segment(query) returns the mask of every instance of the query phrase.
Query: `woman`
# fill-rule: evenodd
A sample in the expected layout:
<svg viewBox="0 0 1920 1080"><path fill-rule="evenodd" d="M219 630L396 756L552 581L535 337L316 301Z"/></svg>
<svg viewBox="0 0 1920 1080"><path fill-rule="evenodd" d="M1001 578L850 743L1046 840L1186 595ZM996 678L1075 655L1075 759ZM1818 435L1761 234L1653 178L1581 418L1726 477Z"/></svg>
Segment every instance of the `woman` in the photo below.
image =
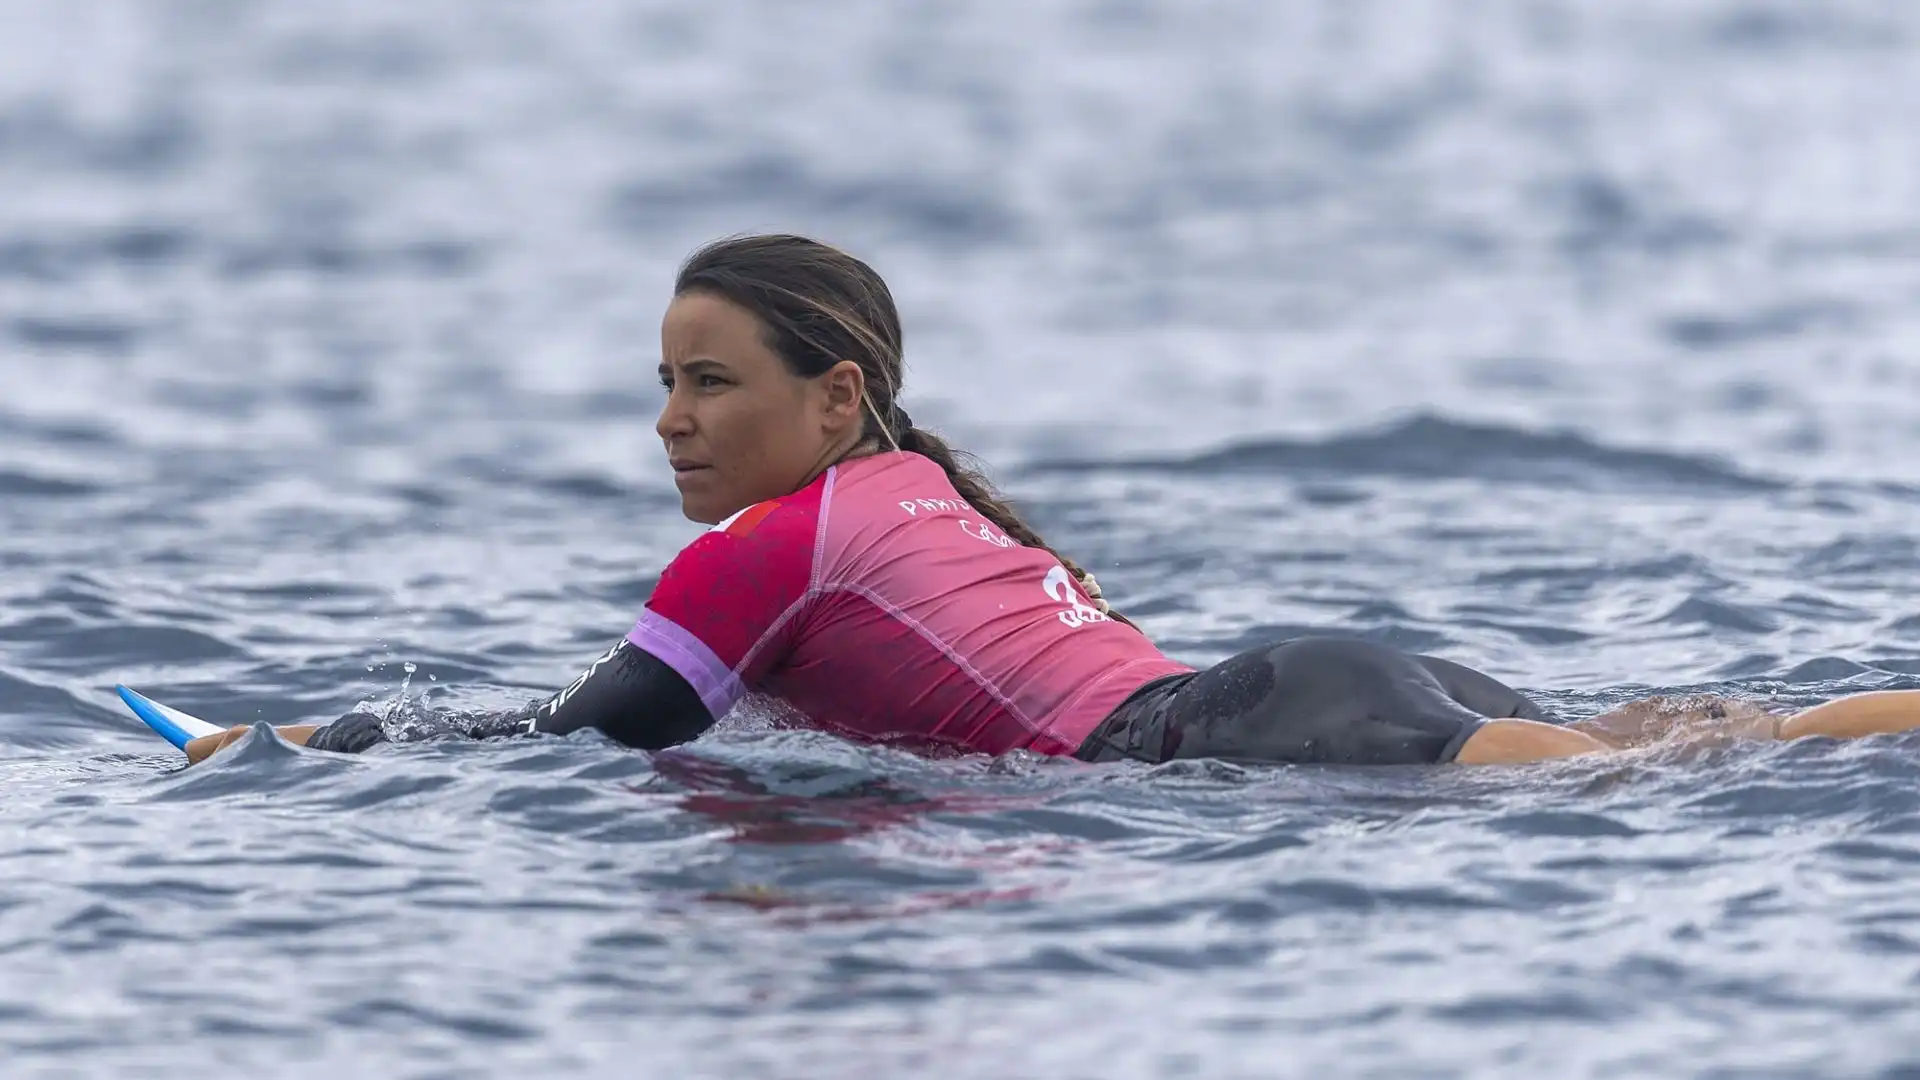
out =
<svg viewBox="0 0 1920 1080"><path fill-rule="evenodd" d="M1518 692L1461 665L1352 640L1313 637L1253 649L1200 673L1167 657L1103 600L1093 577L1053 550L941 439L917 427L899 403L903 365L901 324L885 282L861 260L810 239L775 235L723 240L696 253L681 270L662 327L661 379L668 396L657 423L687 518L713 526L668 565L634 628L570 684L541 704L483 721L471 734L564 733L590 726L630 746L655 749L696 738L751 690L782 698L818 726L857 740L995 754L1021 749L1094 761L1217 757L1259 761L1373 764L1523 762L1595 752L1696 725L1687 710L1647 711L1561 727ZM1920 707L1898 694L1856 698L1785 721L1736 717L1749 735L1866 734L1920 723ZM327 726L281 728L282 736L315 748L356 752L385 738L378 717L359 712ZM188 745L196 762L248 730L241 727Z"/></svg>

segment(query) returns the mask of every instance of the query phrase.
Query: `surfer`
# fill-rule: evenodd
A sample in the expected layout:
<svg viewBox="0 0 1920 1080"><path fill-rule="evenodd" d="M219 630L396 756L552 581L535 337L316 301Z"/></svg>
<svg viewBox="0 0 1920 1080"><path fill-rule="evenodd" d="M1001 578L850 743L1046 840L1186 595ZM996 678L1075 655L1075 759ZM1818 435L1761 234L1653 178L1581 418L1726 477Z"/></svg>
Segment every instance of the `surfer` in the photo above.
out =
<svg viewBox="0 0 1920 1080"><path fill-rule="evenodd" d="M802 237L775 235L727 239L698 250L681 269L662 326L660 377L667 395L657 424L687 518L712 526L668 564L633 629L549 699L481 722L466 735L563 734L590 726L627 745L655 750L696 738L750 692L780 698L815 726L855 740L994 754L1020 749L1097 761L1212 757L1263 762L1401 764L1522 762L1590 753L1701 730L1757 737L1872 734L1920 725L1920 701L1903 694L1858 695L1784 720L1742 703L1644 704L1592 721L1562 725L1522 694L1473 669L1359 640L1314 637L1259 646L1200 672L1169 658L1106 600L1093 576L1049 546L957 451L913 421L902 405L903 331L887 285L867 264L839 250ZM281 728L284 738L312 747L354 753L387 738L379 717L358 712L328 725ZM242 727L189 742L188 757L197 762L248 730Z"/></svg>

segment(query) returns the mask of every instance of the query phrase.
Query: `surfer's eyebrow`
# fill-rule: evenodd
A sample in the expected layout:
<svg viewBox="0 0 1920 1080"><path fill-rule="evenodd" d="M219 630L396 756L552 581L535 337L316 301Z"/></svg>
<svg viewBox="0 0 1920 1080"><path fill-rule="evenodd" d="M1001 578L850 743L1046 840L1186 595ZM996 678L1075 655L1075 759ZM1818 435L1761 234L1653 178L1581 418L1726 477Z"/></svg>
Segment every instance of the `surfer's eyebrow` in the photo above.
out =
<svg viewBox="0 0 1920 1080"><path fill-rule="evenodd" d="M725 376L731 376L730 369L722 362L708 358L698 358L678 364L678 370L689 376L696 377L709 374ZM671 379L674 375L676 368L664 360L658 365L657 377L664 382Z"/></svg>

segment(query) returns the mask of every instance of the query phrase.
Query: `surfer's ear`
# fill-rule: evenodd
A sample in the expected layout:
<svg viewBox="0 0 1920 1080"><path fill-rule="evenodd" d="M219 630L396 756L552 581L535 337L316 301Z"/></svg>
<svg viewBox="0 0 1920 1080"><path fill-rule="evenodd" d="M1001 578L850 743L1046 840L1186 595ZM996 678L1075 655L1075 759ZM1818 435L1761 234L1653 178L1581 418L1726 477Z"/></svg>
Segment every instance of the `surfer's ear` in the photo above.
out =
<svg viewBox="0 0 1920 1080"><path fill-rule="evenodd" d="M865 400L865 374L853 361L841 360L815 379L819 389L821 406L831 428L843 429L850 424L860 424L863 420L862 405Z"/></svg>

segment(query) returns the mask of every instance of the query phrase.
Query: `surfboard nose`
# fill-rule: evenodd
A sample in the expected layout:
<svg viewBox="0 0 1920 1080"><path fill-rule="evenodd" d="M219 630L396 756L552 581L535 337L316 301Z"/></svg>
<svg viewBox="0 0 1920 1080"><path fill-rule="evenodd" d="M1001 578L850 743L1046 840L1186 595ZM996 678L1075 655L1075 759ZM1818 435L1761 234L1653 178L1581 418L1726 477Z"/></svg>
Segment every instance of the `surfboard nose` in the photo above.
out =
<svg viewBox="0 0 1920 1080"><path fill-rule="evenodd" d="M116 685L115 690L132 712L151 728L178 748L184 749L186 743L198 737L219 732L221 728L182 711L154 701L124 685Z"/></svg>

